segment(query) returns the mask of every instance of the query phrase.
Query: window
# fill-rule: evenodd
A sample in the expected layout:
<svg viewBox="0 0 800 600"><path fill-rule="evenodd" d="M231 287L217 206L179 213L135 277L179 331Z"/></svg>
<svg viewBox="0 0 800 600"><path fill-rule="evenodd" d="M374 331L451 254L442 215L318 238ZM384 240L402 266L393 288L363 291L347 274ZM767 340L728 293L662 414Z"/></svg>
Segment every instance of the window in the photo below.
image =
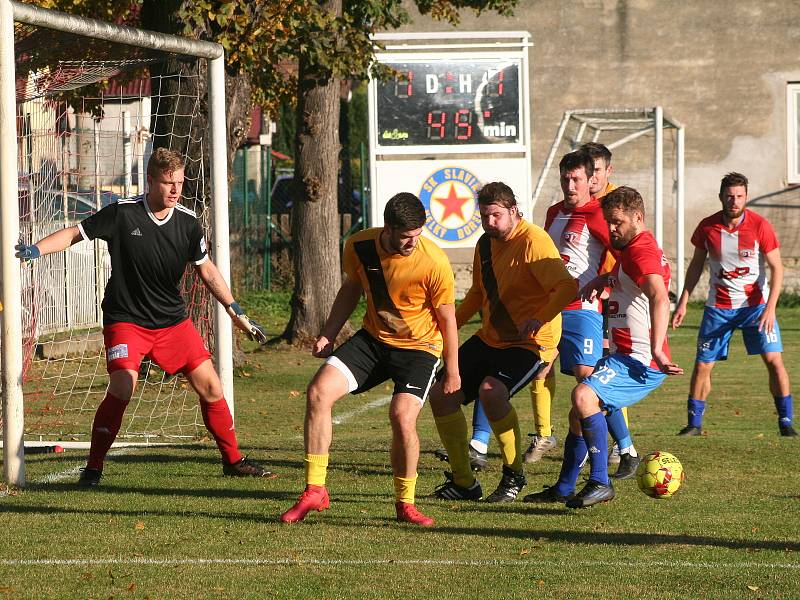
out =
<svg viewBox="0 0 800 600"><path fill-rule="evenodd" d="M787 180L789 184L800 184L800 83L788 83L787 88Z"/></svg>

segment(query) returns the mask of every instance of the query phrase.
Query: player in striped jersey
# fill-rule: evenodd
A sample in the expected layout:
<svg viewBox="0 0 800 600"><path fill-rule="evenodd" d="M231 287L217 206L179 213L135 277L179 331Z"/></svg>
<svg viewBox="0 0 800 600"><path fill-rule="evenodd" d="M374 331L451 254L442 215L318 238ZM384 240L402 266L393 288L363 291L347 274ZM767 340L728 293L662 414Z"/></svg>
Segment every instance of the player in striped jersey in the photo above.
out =
<svg viewBox="0 0 800 600"><path fill-rule="evenodd" d="M722 210L702 220L691 238L695 251L686 273L685 284L673 317L673 327L679 327L685 317L688 300L701 275L707 256L710 270L709 292L698 336L696 361L692 374L687 405L688 425L677 434L681 436L701 435L702 420L711 386L711 373L716 361L727 359L729 343L734 330L741 329L748 355L760 354L768 370L770 390L777 410L780 435L792 437L798 435L793 426L793 406L789 378L783 362L781 336L775 312L783 281L783 269L777 237L770 223L764 218L746 208L748 196L748 180L743 174L729 172L721 181L719 194ZM767 284L766 265L770 271L770 280Z"/></svg>
<svg viewBox="0 0 800 600"><path fill-rule="evenodd" d="M623 475L626 471L631 477L635 472L635 468L638 464L637 454L632 442L629 427L628 411L625 407L618 411L612 412L606 415L607 424L615 442L609 457L609 464L628 463L616 472ZM594 161L595 171L590 183L590 192L593 198L599 200L619 186L608 180L614 169L612 165L612 153L605 145L597 142L589 142L580 146L580 150L587 151ZM605 301L602 305L603 325L603 354L607 355L609 351L608 326L608 307ZM608 272L613 268L615 261L613 254L608 252L604 265L600 268L602 273ZM616 441L621 441L623 450L628 450L621 453L620 444ZM623 457L627 452L628 458Z"/></svg>
<svg viewBox="0 0 800 600"><path fill-rule="evenodd" d="M645 224L644 202L638 192L631 188L621 186L604 197L601 204L604 217L608 223L611 244L620 254L613 270L594 279L581 290L581 298L589 300L608 290L611 353L598 361L591 376L575 387L572 393L572 409L570 413L570 437L565 444L564 460L557 487L567 491L562 499L568 508L582 508L613 499L616 494L608 476L607 449L608 428L603 412L631 405L641 400L660 385L668 375L676 375L684 372L671 360L666 336L669 319L669 264ZM590 466L589 480L580 492L572 496L568 490L575 485L580 469L580 459L588 452Z"/></svg>

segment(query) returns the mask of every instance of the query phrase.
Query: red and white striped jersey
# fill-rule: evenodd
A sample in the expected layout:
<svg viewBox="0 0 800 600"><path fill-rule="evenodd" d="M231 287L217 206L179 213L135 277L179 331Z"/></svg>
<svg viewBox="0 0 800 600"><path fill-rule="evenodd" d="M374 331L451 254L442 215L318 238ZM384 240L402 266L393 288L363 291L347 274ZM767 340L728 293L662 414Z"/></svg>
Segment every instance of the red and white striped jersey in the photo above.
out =
<svg viewBox="0 0 800 600"><path fill-rule="evenodd" d="M610 276L611 294L608 300L610 341L611 351L628 355L645 365L658 368L652 358L651 347L651 325L648 299L639 286L643 277L652 274L661 275L668 293L670 282L670 268L667 260L652 234L647 230L636 236L621 252ZM669 357L669 346L665 336L663 350Z"/></svg>
<svg viewBox="0 0 800 600"><path fill-rule="evenodd" d="M571 209L566 207L562 201L551 206L547 211L545 229L552 239L570 275L577 280L579 290L599 274L610 248L608 226L601 212L599 200L593 198L586 204L578 208ZM578 298L566 306L564 310L585 309L599 311L599 301L586 302Z"/></svg>
<svg viewBox="0 0 800 600"><path fill-rule="evenodd" d="M694 246L707 251L710 271L709 294L705 305L718 308L733 309L764 304L769 293L765 265L765 255L779 246L774 230L769 222L758 214L746 209L742 219L737 227L729 230L724 224L722 210L702 220L692 236L691 241Z"/></svg>

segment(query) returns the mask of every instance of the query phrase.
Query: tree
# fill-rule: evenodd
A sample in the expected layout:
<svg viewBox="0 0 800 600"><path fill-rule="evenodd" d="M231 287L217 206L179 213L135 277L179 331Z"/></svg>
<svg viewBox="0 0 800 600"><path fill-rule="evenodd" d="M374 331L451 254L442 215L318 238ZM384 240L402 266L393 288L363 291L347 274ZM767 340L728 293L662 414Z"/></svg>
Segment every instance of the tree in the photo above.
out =
<svg viewBox="0 0 800 600"><path fill-rule="evenodd" d="M297 24L295 40L302 40L293 50L299 60L295 178L297 192L293 207L294 268L295 282L290 320L282 337L291 342L303 342L316 336L322 328L341 282L338 227L336 218L339 141L339 100L341 85L346 79L364 79L373 66L374 46L368 35L378 30L398 27L410 19L400 0L344 0L326 0L317 3L306 22ZM477 11L492 10L509 15L517 0L414 0L421 13L456 24L460 7Z"/></svg>

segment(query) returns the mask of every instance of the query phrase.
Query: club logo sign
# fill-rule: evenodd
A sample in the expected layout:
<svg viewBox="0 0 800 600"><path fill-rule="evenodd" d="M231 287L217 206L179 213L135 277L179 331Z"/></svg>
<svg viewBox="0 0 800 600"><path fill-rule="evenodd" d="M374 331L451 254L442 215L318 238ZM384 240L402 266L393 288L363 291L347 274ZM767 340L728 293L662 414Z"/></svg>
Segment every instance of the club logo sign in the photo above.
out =
<svg viewBox="0 0 800 600"><path fill-rule="evenodd" d="M480 233L481 229L481 222L477 204L477 195L482 183L474 174L465 169L457 167L446 167L436 171L425 180L420 190L419 197L426 209L427 217L425 228L435 239L445 242L462 242Z"/></svg>

